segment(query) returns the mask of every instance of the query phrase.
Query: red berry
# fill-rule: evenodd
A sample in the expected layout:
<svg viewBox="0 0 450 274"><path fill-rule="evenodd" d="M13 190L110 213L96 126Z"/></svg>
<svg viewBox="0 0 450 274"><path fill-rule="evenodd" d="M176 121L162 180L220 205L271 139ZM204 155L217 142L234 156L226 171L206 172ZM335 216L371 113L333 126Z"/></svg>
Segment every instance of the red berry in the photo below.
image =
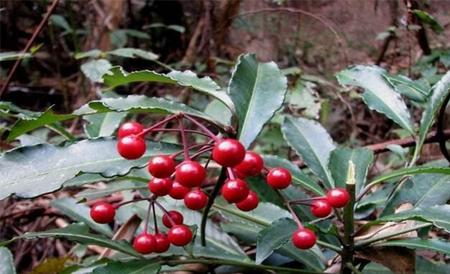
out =
<svg viewBox="0 0 450 274"><path fill-rule="evenodd" d="M252 191L249 191L249 193L245 199L240 202L236 203L236 205L240 210L245 211L250 211L254 209L258 206L259 200L259 199L256 193Z"/></svg>
<svg viewBox="0 0 450 274"><path fill-rule="evenodd" d="M183 220L184 220L183 216L180 212L173 210L172 210L167 213L169 214L165 213L163 216L162 219L163 224L168 228L170 228L174 225L176 225L183 224Z"/></svg>
<svg viewBox="0 0 450 274"><path fill-rule="evenodd" d="M154 194L158 196L163 196L169 194L170 191L172 187L172 180L169 178L159 179L161 178L153 178L149 181L148 186L149 190Z"/></svg>
<svg viewBox="0 0 450 274"><path fill-rule="evenodd" d="M106 202L98 202L93 205L90 210L90 215L93 220L98 223L104 224L105 223L109 223L113 221L115 216L116 211L113 205L110 204Z"/></svg>
<svg viewBox="0 0 450 274"><path fill-rule="evenodd" d="M144 130L143 126L139 123L135 122L128 122L121 125L118 131L118 138L120 139L127 136L132 135L136 135L140 133Z"/></svg>
<svg viewBox="0 0 450 274"><path fill-rule="evenodd" d="M335 188L330 190L329 190L326 195L327 200L329 204L333 207L338 208L343 207L349 202L350 198L350 196L346 189L342 188Z"/></svg>
<svg viewBox="0 0 450 274"><path fill-rule="evenodd" d="M174 199L179 200L184 199L184 197L191 189L180 184L179 182L175 181L174 181L172 185L172 187L169 193L170 197L171 197Z"/></svg>
<svg viewBox="0 0 450 274"><path fill-rule="evenodd" d="M291 184L292 178L291 174L288 170L284 168L278 167L279 168L274 168L270 170L267 176L267 183L272 187L278 189L282 189L286 188Z"/></svg>
<svg viewBox="0 0 450 274"><path fill-rule="evenodd" d="M233 172L236 177L240 179L244 179L248 176L247 175L235 169L233 169Z"/></svg>
<svg viewBox="0 0 450 274"><path fill-rule="evenodd" d="M306 228L298 228L300 229L296 230L292 236L292 241L294 245L295 246L300 249L308 249L314 246L316 242L316 237L315 233L311 230Z"/></svg>
<svg viewBox="0 0 450 274"><path fill-rule="evenodd" d="M311 211L314 216L319 217L325 217L329 215L331 213L332 209L331 205L325 200L316 200L311 203Z"/></svg>
<svg viewBox="0 0 450 274"><path fill-rule="evenodd" d="M148 164L148 170L154 177L159 178L165 178L170 177L175 170L175 163L173 159L169 156L165 155L160 155L162 156L156 156L150 159L149 163Z"/></svg>
<svg viewBox="0 0 450 274"><path fill-rule="evenodd" d="M186 187L196 187L202 184L206 177L206 172L204 168L199 163L194 161L186 160L179 164L176 169L175 174L175 180L181 184Z"/></svg>
<svg viewBox="0 0 450 274"><path fill-rule="evenodd" d="M126 137L119 139L119 140L117 144L117 149L120 155L125 158L130 160L139 158L145 153L146 149L146 145L144 139L140 137L138 137L134 135L124 136Z"/></svg>
<svg viewBox="0 0 450 274"><path fill-rule="evenodd" d="M148 254L154 251L155 251L156 243L154 236L145 232L136 236L133 242L133 248L138 252L142 254Z"/></svg>
<svg viewBox="0 0 450 274"><path fill-rule="evenodd" d="M190 229L185 225L174 225L168 232L168 239L170 243L176 246L184 246L188 244L192 239L193 234L192 233Z"/></svg>
<svg viewBox="0 0 450 274"><path fill-rule="evenodd" d="M219 164L226 167L232 167L237 165L242 162L245 156L245 149L243 145L238 141L234 139L224 139L217 142L213 149L212 154L212 158Z"/></svg>
<svg viewBox="0 0 450 274"><path fill-rule="evenodd" d="M245 155L244 159L241 163L234 167L234 168L236 172L244 175L245 176L255 176L261 173L262 170L264 166L264 162L262 158L259 154L256 153L251 151L247 151Z"/></svg>
<svg viewBox="0 0 450 274"><path fill-rule="evenodd" d="M229 203L233 203L242 201L246 198L249 193L249 189L246 182L240 179L234 179L232 180L228 180L223 186L221 190L222 195Z"/></svg>
<svg viewBox="0 0 450 274"><path fill-rule="evenodd" d="M169 249L170 245L170 243L166 235L162 233L157 233L159 234L155 234L154 239L155 237L155 246L154 251L158 253L162 253L167 251Z"/></svg>
<svg viewBox="0 0 450 274"><path fill-rule="evenodd" d="M194 210L199 210L205 207L208 201L208 197L204 192L199 189L194 189L186 194L184 198L184 203L187 208Z"/></svg>

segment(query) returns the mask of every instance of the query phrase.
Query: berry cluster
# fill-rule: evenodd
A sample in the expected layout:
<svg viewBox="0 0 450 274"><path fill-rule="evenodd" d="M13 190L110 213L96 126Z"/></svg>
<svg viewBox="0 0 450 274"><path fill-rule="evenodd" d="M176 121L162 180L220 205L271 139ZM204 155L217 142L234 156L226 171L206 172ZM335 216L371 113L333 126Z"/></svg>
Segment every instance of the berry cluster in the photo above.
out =
<svg viewBox="0 0 450 274"><path fill-rule="evenodd" d="M113 221L116 209L125 204L139 200L149 200L149 207L145 222L144 232L135 237L133 245L136 251L145 254L152 252L165 252L171 244L178 246L187 245L192 239L192 232L189 227L183 224L183 216L180 212L172 210L168 211L157 201L158 197L167 195L176 200L183 200L186 207L192 210L200 210L206 207L209 199L208 190L212 185L207 182L207 169L211 159L226 170L226 179L222 181L220 191L222 196L227 202L235 204L237 208L243 211L250 211L256 208L259 202L258 195L250 189L245 180L247 177L264 175L268 185L275 189L285 189L291 184L292 178L291 173L286 169L281 167L269 168L265 167L263 158L255 152L247 151L239 141L231 138L220 138L194 117L184 113L180 113L166 117L161 121L147 128L136 122L128 122L119 127L117 149L119 154L123 157L130 160L137 159L143 156L146 151L145 136L150 133L161 132L178 132L181 138L182 149L174 154L153 156L149 161L147 168L152 177L148 184L148 188L152 195L114 205L104 202L95 203L91 208L91 218L98 223L108 223ZM324 217L330 214L332 207L340 207L346 204L348 200L348 194L344 197L341 189L333 189L323 198L316 198L311 204L312 213L318 217ZM292 236L293 244L299 248L308 248L315 244L316 236L312 231L302 227L298 219L300 229ZM165 213L161 221L168 230L166 234L159 232L156 221L155 204ZM205 137L206 142L190 144L188 138L189 134L196 134ZM147 227L149 216L153 210L154 226L155 234L150 234ZM184 125L187 120L198 129L185 129ZM168 128L167 125L174 122L179 126L175 128Z"/></svg>

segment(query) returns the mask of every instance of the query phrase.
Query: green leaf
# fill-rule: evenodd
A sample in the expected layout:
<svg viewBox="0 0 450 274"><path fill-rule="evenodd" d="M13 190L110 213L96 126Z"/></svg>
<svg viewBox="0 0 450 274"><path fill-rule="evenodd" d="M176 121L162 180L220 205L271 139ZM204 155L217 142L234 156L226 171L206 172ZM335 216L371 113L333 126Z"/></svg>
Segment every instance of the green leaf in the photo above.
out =
<svg viewBox="0 0 450 274"><path fill-rule="evenodd" d="M96 223L90 216L90 208L83 204L78 204L76 200L72 198L61 198L63 199L52 200L51 205L72 219L76 221L83 222L87 225L92 229L100 233L110 237L113 235L111 228L108 225Z"/></svg>
<svg viewBox="0 0 450 274"><path fill-rule="evenodd" d="M425 11L416 9L412 11L413 12L421 22L430 26L432 30L438 33L443 32L444 30L443 26L438 22L436 18Z"/></svg>
<svg viewBox="0 0 450 274"><path fill-rule="evenodd" d="M395 221L412 220L410 219L416 220L430 222L434 224L437 227L450 231L450 205L441 205L425 208L415 208L411 210L404 211L394 214L382 217L378 220L382 221Z"/></svg>
<svg viewBox="0 0 450 274"><path fill-rule="evenodd" d="M4 247L0 247L0 274L15 274L16 272L13 257L11 253L8 248Z"/></svg>
<svg viewBox="0 0 450 274"><path fill-rule="evenodd" d="M85 63L81 65L81 70L86 77L89 78L92 82L96 82L101 83L103 82L102 76L109 71L112 67L111 63L108 60L104 59L99 59L97 60L92 60Z"/></svg>
<svg viewBox="0 0 450 274"><path fill-rule="evenodd" d="M104 84L111 88L135 82L155 82L169 84L175 84L187 87L190 87L203 93L214 97L226 105L230 110L234 110L234 108L231 100L225 92L221 91L219 86L209 77L199 78L196 74L191 71L172 71L167 74L163 74L147 70L137 71L128 73L123 70L122 67L117 66L110 69L110 71L103 76Z"/></svg>
<svg viewBox="0 0 450 274"><path fill-rule="evenodd" d="M204 112L208 115L212 117L216 120L220 122L225 125L230 125L233 114L232 113L225 105L218 100L214 98L207 106Z"/></svg>
<svg viewBox="0 0 450 274"><path fill-rule="evenodd" d="M322 104L322 100L318 94L316 90L317 85L311 82L297 80L295 86L287 95L288 97L286 101L289 102L289 108L298 111L304 116L308 118L314 119L318 119Z"/></svg>
<svg viewBox="0 0 450 274"><path fill-rule="evenodd" d="M428 167L421 166L417 167L407 168L397 170L392 172L385 175L381 175L373 179L370 183L371 184L375 184L393 179L401 176L419 174L445 174L450 175L450 168L442 167Z"/></svg>
<svg viewBox="0 0 450 274"><path fill-rule="evenodd" d="M409 248L414 249L421 249L432 250L441 253L445 254L450 255L450 242L444 241L437 239L427 239L413 238L415 239L410 239L394 240L383 242L375 245L378 246L397 246Z"/></svg>
<svg viewBox="0 0 450 274"><path fill-rule="evenodd" d="M421 85L418 84L407 77L402 75L392 75L385 73L381 75L394 87L395 91L410 98L410 99L414 100L418 102L425 102L428 96L429 90L424 90Z"/></svg>
<svg viewBox="0 0 450 274"><path fill-rule="evenodd" d="M312 120L301 118L295 118L290 116L286 116L282 125L282 130L284 137L287 142L305 162L312 171L323 180L327 188L333 188L335 184L334 180L328 168L329 160L331 152L335 149L335 147L331 138L324 128L318 123Z"/></svg>
<svg viewBox="0 0 450 274"><path fill-rule="evenodd" d="M147 150L143 157L137 160L130 161L123 158L116 152L116 140L112 139L102 138L93 140L86 140L64 147L47 144L43 144L27 147L21 147L7 152L0 157L0 187L2 190L0 193L0 200L14 193L19 196L24 197L32 197L56 190L61 187L63 183L81 173L98 173L106 177L110 177L127 174L133 167L144 166L148 160L150 156L158 155L162 153L167 154L178 151L178 146L165 143L151 142L147 142Z"/></svg>
<svg viewBox="0 0 450 274"><path fill-rule="evenodd" d="M81 244L92 245L96 245L108 248L130 255L134 257L142 257L137 253L136 253L129 243L124 241L112 240L104 236L93 234L88 232L88 227L84 224L72 224L63 228L50 230L39 232L28 232L20 236L15 237L10 241L14 241L20 239L48 238L59 238L63 237Z"/></svg>
<svg viewBox="0 0 450 274"><path fill-rule="evenodd" d="M417 143L414 153L414 160L416 160L420 153L428 132L433 124L440 109L446 97L450 91L450 70L442 77L440 81L436 83L434 87L432 88L431 95L428 99L425 110L422 115L420 123L419 134L419 140Z"/></svg>
<svg viewBox="0 0 450 274"><path fill-rule="evenodd" d="M266 122L270 120L274 114L282 105L286 93L287 85L287 79L274 62L264 63L260 63L256 60L256 56L252 54L246 54L240 56L232 74L228 89L229 94L235 106L239 124L238 138L247 147L252 143L260 132Z"/></svg>
<svg viewBox="0 0 450 274"><path fill-rule="evenodd" d="M1 52L0 55L0 62L7 61L22 59L27 58L31 58L32 56L33 55L29 53L13 52Z"/></svg>
<svg viewBox="0 0 450 274"><path fill-rule="evenodd" d="M122 262L110 262L106 263L106 265L98 267L91 273L95 274L121 274L125 273L130 274L156 274L160 273L161 265L160 263L147 260L136 260L132 261L127 261L126 263Z"/></svg>
<svg viewBox="0 0 450 274"><path fill-rule="evenodd" d="M365 66L357 65L340 72L336 75L338 82L342 85L347 85L361 87L366 91L362 94L363 99L369 108L377 111L385 115L403 128L414 134L414 129L411 120L410 114L404 101L394 89L383 79L384 70L375 66Z"/></svg>
<svg viewBox="0 0 450 274"><path fill-rule="evenodd" d="M111 136L119 126L123 119L128 114L125 112L109 112L107 113L102 113L90 115L85 116L84 118L88 123L84 125L85 131L89 138L104 137Z"/></svg>
<svg viewBox="0 0 450 274"><path fill-rule="evenodd" d="M72 29L67 21L64 16L56 14L54 14L49 17L51 23L63 29L65 30L63 31L70 32L74 30Z"/></svg>
<svg viewBox="0 0 450 274"><path fill-rule="evenodd" d="M147 189L148 187L146 183L130 181L125 181L116 182L108 183L105 189L96 189L92 190L92 189L77 193L76 196L78 198L92 199L96 199L111 195L112 194L126 190L130 190Z"/></svg>
<svg viewBox="0 0 450 274"><path fill-rule="evenodd" d="M345 187L348 177L347 179L349 165L349 161L352 161L355 166L356 192L358 193L365 184L367 175L369 168L373 161L374 156L372 151L367 149L361 148L352 149L348 148L339 147L332 151L330 159L329 167L337 186L341 187Z"/></svg>
<svg viewBox="0 0 450 274"><path fill-rule="evenodd" d="M159 58L159 56L150 51L146 51L141 49L135 48L121 48L106 52L106 54L129 58L136 58L136 57L148 60L155 60Z"/></svg>
<svg viewBox="0 0 450 274"><path fill-rule="evenodd" d="M101 56L103 52L101 50L95 49L91 49L93 50L88 50L90 51L76 53L74 56L74 58L78 60L79 59L87 58L88 57L93 58L97 58Z"/></svg>

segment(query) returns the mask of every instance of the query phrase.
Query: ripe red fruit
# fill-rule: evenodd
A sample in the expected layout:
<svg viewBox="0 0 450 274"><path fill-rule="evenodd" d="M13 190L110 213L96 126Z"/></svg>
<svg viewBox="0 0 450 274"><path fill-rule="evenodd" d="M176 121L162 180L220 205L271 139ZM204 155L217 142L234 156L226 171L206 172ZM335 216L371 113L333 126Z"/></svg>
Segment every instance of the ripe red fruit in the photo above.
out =
<svg viewBox="0 0 450 274"><path fill-rule="evenodd" d="M188 244L192 239L193 234L192 233L190 229L185 225L174 225L168 232L168 239L170 243L176 246L184 246Z"/></svg>
<svg viewBox="0 0 450 274"><path fill-rule="evenodd" d="M311 211L314 216L319 217L325 217L329 215L331 213L332 209L331 205L324 199L322 200L316 200L311 203Z"/></svg>
<svg viewBox="0 0 450 274"><path fill-rule="evenodd" d="M208 201L208 197L204 192L199 189L194 189L186 194L184 198L184 203L187 208L194 210L199 210L205 207Z"/></svg>
<svg viewBox="0 0 450 274"><path fill-rule="evenodd" d="M199 163L194 161L186 160L179 164L176 169L175 174L175 180L181 184L186 187L196 187L202 184L206 177L206 172L204 168Z"/></svg>
<svg viewBox="0 0 450 274"><path fill-rule="evenodd" d="M169 193L170 197L171 197L174 199L179 200L184 199L185 196L191 189L180 184L179 182L175 181L174 181L172 185L172 187Z"/></svg>
<svg viewBox="0 0 450 274"><path fill-rule="evenodd" d="M139 123L135 122L128 122L121 125L118 131L118 138L120 139L127 136L132 135L136 135L140 133L144 130L143 126Z"/></svg>
<svg viewBox="0 0 450 274"><path fill-rule="evenodd" d="M242 162L245 156L245 149L243 145L238 141L234 139L224 139L217 142L214 147L212 153L212 158L219 164L226 167L232 167L237 165Z"/></svg>
<svg viewBox="0 0 450 274"><path fill-rule="evenodd" d="M249 193L249 189L247 183L244 181L240 179L235 179L231 180L228 180L223 186L221 190L222 195L226 201L227 200L230 203L234 203L242 201L246 198Z"/></svg>
<svg viewBox="0 0 450 274"><path fill-rule="evenodd" d="M259 154L256 153L251 151L247 151L244 158L242 162L236 166L234 168L237 173L242 174L245 176L255 176L261 173L262 170L264 166L264 162L262 158Z"/></svg>
<svg viewBox="0 0 450 274"><path fill-rule="evenodd" d="M326 195L327 200L329 204L333 207L338 208L343 207L349 202L350 198L350 196L346 189L342 188L335 188L330 190L329 190Z"/></svg>
<svg viewBox="0 0 450 274"><path fill-rule="evenodd" d="M154 251L158 253L162 253L167 251L169 249L170 245L170 243L166 235L162 233L158 233L154 235L155 242L155 246Z"/></svg>
<svg viewBox="0 0 450 274"><path fill-rule="evenodd" d="M176 225L183 224L183 220L184 220L183 216L180 212L173 210L172 210L167 213L169 214L165 213L163 216L162 219L163 224L168 228L170 228L174 225ZM173 222L173 224L171 223ZM172 222L171 221L172 219Z"/></svg>
<svg viewBox="0 0 450 274"><path fill-rule="evenodd" d="M109 223L113 221L115 216L116 211L113 205L110 204L106 202L98 202L93 205L90 210L90 215L93 220L98 223L104 224L105 223Z"/></svg>
<svg viewBox="0 0 450 274"><path fill-rule="evenodd" d="M130 160L139 158L145 153L146 149L146 145L144 139L140 137L138 137L134 135L131 135L120 138L117 144L117 149L120 155L125 158Z"/></svg>
<svg viewBox="0 0 450 274"><path fill-rule="evenodd" d="M245 211L250 211L254 209L258 206L259 200L259 199L256 193L252 191L249 191L249 193L245 199L237 203L236 204L236 205L240 210Z"/></svg>
<svg viewBox="0 0 450 274"><path fill-rule="evenodd" d="M162 155L160 156L156 156L150 159L149 163L148 164L148 170L154 177L159 178L165 178L170 177L175 170L175 163L172 157L166 155Z"/></svg>
<svg viewBox="0 0 450 274"><path fill-rule="evenodd" d="M272 187L278 189L282 189L286 188L291 184L292 178L291 173L287 169L279 167L270 170L267 176L267 183Z"/></svg>
<svg viewBox="0 0 450 274"><path fill-rule="evenodd" d="M163 196L169 194L170 191L172 187L172 180L169 178L159 179L161 178L153 178L149 181L148 186L149 190L154 194L158 196Z"/></svg>
<svg viewBox="0 0 450 274"><path fill-rule="evenodd" d="M300 228L294 232L292 236L292 241L294 245L295 246L300 249L308 249L314 246L316 242L316 237L315 233L311 230L306 228Z"/></svg>
<svg viewBox="0 0 450 274"><path fill-rule="evenodd" d="M153 235L143 232L145 233L140 234L136 236L133 242L133 248L138 252L142 254L148 254L154 251L156 246L156 241Z"/></svg>

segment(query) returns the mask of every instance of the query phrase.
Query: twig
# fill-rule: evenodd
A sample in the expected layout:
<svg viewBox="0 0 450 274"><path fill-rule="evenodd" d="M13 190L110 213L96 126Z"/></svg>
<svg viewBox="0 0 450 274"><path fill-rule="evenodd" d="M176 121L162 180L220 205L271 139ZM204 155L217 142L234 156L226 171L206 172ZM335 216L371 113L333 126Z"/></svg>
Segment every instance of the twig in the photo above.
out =
<svg viewBox="0 0 450 274"><path fill-rule="evenodd" d="M54 0L48 10L44 17L42 19L40 23L33 33L31 37L28 41L25 47L22 51L21 53L25 53L28 52L31 46L38 35L41 31L45 24L48 20L50 16L53 12L59 2L59 0ZM13 76L18 67L21 62L22 58L18 58L14 64L1 90L0 91L0 98L5 91L6 91Z"/></svg>

